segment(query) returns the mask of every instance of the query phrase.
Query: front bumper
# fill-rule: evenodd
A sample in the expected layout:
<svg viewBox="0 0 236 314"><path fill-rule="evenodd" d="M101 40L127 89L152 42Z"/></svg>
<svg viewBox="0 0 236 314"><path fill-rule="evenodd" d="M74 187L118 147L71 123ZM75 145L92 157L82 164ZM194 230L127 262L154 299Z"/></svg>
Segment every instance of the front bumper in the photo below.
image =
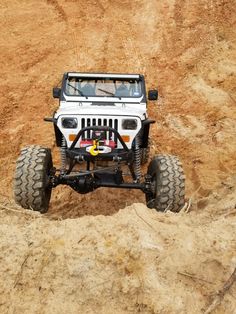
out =
<svg viewBox="0 0 236 314"><path fill-rule="evenodd" d="M130 163L133 159L133 152L127 146L121 136L117 130L108 126L92 126L88 127L82 128L76 136L70 147L67 150L67 154L68 156L76 161L84 161L103 160L126 161L130 161ZM86 131L100 131L109 132L110 134L114 134L114 136L120 143L122 148L117 149L117 148L111 150L111 152L107 153L99 153L95 156L88 152L85 147L76 148L76 145L78 142L84 135Z"/></svg>

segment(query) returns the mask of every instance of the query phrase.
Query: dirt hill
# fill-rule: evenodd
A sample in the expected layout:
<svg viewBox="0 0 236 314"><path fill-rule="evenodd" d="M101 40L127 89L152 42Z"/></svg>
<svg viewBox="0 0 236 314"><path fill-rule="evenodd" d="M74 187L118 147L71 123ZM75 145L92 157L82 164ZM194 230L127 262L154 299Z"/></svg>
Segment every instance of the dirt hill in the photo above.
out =
<svg viewBox="0 0 236 314"><path fill-rule="evenodd" d="M0 239L1 291L0 308L2 313L91 313L138 313L201 313L210 303L236 266L235 238L236 125L236 42L236 7L233 0L200 1L170 0L166 1L144 0L127 1L31 0L2 0L0 4L0 23L2 34L0 41L1 90L0 123L0 198L1 210ZM113 192L104 188L82 196L69 189L58 188L54 192L49 213L41 217L36 214L25 214L12 204L12 180L15 164L20 148L28 144L41 144L52 148L55 162L59 162L52 126L42 121L45 116L50 116L57 106L51 95L51 88L59 84L64 71L87 71L143 73L146 77L148 88L158 87L161 99L155 104L149 104L149 115L158 122L152 127L152 155L162 152L176 154L181 158L186 172L187 198L191 198L192 205L188 214L157 214L145 207L143 193L127 191ZM235 313L235 284L227 293L214 313Z"/></svg>

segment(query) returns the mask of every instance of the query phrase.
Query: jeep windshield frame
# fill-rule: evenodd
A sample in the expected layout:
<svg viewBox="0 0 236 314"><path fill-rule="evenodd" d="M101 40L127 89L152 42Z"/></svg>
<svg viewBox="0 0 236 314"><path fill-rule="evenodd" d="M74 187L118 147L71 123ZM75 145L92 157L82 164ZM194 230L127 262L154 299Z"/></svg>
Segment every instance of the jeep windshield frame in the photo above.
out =
<svg viewBox="0 0 236 314"><path fill-rule="evenodd" d="M64 74L62 85L62 90L65 96L72 97L78 97L87 99L92 98L96 98L100 101L103 99L114 99L118 98L120 100L123 98L133 99L142 98L146 96L145 85L143 76L139 74L116 74L106 73L108 74L100 73L82 73L70 72Z"/></svg>

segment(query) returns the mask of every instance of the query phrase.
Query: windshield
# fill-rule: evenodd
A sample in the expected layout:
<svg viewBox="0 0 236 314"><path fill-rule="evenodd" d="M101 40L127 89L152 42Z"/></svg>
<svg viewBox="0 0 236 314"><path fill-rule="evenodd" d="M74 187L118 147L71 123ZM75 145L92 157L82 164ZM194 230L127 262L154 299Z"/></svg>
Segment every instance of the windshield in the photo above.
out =
<svg viewBox="0 0 236 314"><path fill-rule="evenodd" d="M137 79L114 79L104 78L100 79L73 77L68 77L66 81L66 89L65 91L68 96L100 97L116 97L120 98L123 97L140 97L142 93L141 90L141 82Z"/></svg>

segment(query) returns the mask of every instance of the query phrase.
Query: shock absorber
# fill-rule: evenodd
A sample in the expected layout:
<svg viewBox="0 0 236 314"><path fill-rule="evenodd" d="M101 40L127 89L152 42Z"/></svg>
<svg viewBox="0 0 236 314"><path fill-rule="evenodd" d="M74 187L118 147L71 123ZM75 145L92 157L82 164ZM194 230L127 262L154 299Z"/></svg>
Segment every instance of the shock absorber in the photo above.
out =
<svg viewBox="0 0 236 314"><path fill-rule="evenodd" d="M67 145L66 144L66 140L64 136L62 136L61 147L60 151L61 157L61 168L60 170L61 174L65 174L66 172L66 166L67 162L66 155L66 149Z"/></svg>
<svg viewBox="0 0 236 314"><path fill-rule="evenodd" d="M135 171L137 183L140 180L141 176L141 155L140 142L140 138L138 134L135 139L134 156Z"/></svg>

